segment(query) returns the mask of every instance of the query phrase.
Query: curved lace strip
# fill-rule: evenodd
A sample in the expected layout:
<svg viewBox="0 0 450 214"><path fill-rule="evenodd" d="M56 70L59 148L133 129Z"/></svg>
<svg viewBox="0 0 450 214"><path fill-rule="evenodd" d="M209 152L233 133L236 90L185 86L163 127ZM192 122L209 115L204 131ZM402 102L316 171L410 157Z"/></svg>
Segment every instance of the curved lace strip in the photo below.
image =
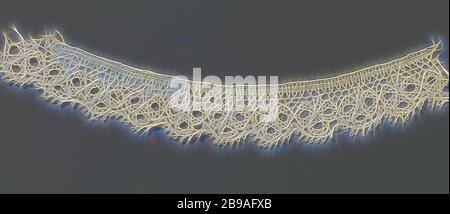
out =
<svg viewBox="0 0 450 214"><path fill-rule="evenodd" d="M170 83L175 77L135 68L91 54L78 48L67 45L59 33L48 34L38 38L24 39L16 30L14 35L5 35L5 44L0 57L0 75L7 81L22 85L31 84L42 92L42 97L60 104L67 103L79 107L88 118L103 120L114 118L130 125L135 132L145 132L156 126L163 127L167 134L181 142L191 141L207 134L213 143L219 145L232 145L241 143L248 138L261 147L272 148L286 141L293 135L297 135L306 142L313 143L325 142L341 131L346 131L353 135L365 135L385 120L404 123L425 106L438 109L448 101L448 92L443 89L448 86L448 73L440 63L437 54L442 46L438 43L395 60L334 77L308 81L290 82L277 85L277 103L278 109L275 120L269 122L260 120L261 111L236 110L232 111L174 111L168 99L178 90L170 87ZM249 92L243 86L220 86L223 88L234 87L236 94L244 95L242 102L247 102L245 95ZM201 87L201 93L212 97L211 87ZM220 96L224 93L222 89Z"/></svg>

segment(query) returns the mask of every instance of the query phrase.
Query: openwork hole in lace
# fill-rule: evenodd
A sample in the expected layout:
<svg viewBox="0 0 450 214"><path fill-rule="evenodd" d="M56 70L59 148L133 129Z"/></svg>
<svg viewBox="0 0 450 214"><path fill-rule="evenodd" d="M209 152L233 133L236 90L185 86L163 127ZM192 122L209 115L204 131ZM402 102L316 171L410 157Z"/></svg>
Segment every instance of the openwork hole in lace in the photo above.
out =
<svg viewBox="0 0 450 214"><path fill-rule="evenodd" d="M33 57L29 60L30 65L35 67L39 66L39 62L37 58Z"/></svg>
<svg viewBox="0 0 450 214"><path fill-rule="evenodd" d="M20 50L17 46L13 45L14 46L10 46L9 49L8 53L12 55L14 55L19 54Z"/></svg>

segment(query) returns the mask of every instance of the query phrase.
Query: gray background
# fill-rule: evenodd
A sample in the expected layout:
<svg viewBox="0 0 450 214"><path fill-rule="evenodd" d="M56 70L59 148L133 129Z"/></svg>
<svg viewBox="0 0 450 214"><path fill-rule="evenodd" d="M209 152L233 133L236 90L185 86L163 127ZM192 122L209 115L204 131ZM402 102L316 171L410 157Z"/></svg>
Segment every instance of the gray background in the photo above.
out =
<svg viewBox="0 0 450 214"><path fill-rule="evenodd" d="M76 112L42 103L34 91L17 89L2 83L0 87L0 193L449 193L449 123L448 108L441 112L425 114L405 128L382 128L377 135L355 141L341 137L335 142L320 146L305 145L297 143L273 152L266 152L250 146L230 151L218 149L206 144L183 147L169 141L162 136L140 138L129 134L128 130L115 123L99 124L88 122ZM229 75L279 75L281 80L294 79L309 79L331 75L385 60L427 45L431 38L441 38L448 43L449 27L449 0L423 1L400 0L396 1L244 1L76 1L8 1L0 0L0 28L5 31L10 24L16 24L25 35L39 35L47 29L58 29L64 34L68 43L134 66L148 68L160 72L190 75L194 66L201 66L204 74ZM444 57L448 63L448 51Z"/></svg>

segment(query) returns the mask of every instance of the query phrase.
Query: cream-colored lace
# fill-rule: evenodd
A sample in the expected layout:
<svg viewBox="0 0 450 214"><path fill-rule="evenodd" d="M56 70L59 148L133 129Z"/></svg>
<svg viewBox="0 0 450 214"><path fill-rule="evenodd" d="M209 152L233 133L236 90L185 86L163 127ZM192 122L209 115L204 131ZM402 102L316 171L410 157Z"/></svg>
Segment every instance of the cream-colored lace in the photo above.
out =
<svg viewBox="0 0 450 214"><path fill-rule="evenodd" d="M330 78L308 81L290 82L277 85L278 109L275 120L269 122L259 119L263 112L242 110L228 111L175 111L170 107L169 98L176 91L169 86L174 77L131 67L94 55L66 44L59 33L46 34L40 38L24 39L17 31L16 40L7 35L3 51L0 55L0 75L7 81L22 85L31 84L42 92L43 98L59 103L68 103L79 106L88 118L103 120L110 118L115 118L133 127L135 132L145 132L156 126L162 127L168 134L181 142L191 141L203 135L208 135L212 142L219 145L232 145L241 143L247 138L261 147L272 148L286 141L293 135L297 135L306 142L314 143L325 142L333 137L339 131L347 131L352 135L365 135L385 120L404 123L426 105L436 109L448 102L448 93L443 90L448 84L448 73L436 57L440 49L440 43L436 43L428 47L392 61ZM245 88L238 86L226 86L236 88L236 93L246 94ZM207 87L202 89L202 93L208 91Z"/></svg>

